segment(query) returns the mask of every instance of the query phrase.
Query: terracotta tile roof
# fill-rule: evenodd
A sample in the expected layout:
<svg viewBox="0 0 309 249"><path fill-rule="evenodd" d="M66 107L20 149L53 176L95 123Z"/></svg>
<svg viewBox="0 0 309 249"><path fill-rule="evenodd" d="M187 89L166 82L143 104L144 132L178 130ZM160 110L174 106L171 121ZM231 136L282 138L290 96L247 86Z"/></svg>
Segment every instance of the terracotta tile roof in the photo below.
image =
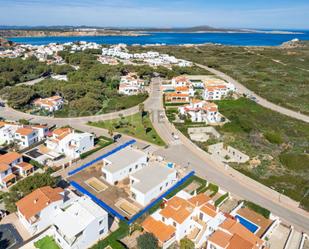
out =
<svg viewBox="0 0 309 249"><path fill-rule="evenodd" d="M195 206L200 206L204 204L209 202L212 199L204 193L202 193L197 195L193 197L192 196L189 200L188 198L188 201Z"/></svg>
<svg viewBox="0 0 309 249"><path fill-rule="evenodd" d="M255 248L253 244L239 236L240 235L235 234L231 239L229 244L227 248L228 249L236 249L234 248L241 249L251 249Z"/></svg>
<svg viewBox="0 0 309 249"><path fill-rule="evenodd" d="M232 237L232 235L220 230L216 230L209 238L209 241L223 248L226 248L228 246L229 242ZM234 249L236 249L235 247Z"/></svg>
<svg viewBox="0 0 309 249"><path fill-rule="evenodd" d="M22 170L26 171L32 169L34 166L30 164L25 162L22 162L18 164L17 163L16 167L20 167Z"/></svg>
<svg viewBox="0 0 309 249"><path fill-rule="evenodd" d="M16 178L16 175L12 173L6 176L6 177L1 180L5 183L6 183Z"/></svg>
<svg viewBox="0 0 309 249"><path fill-rule="evenodd" d="M211 217L215 217L217 214L216 208L212 205L208 203L204 205L200 210L204 213Z"/></svg>
<svg viewBox="0 0 309 249"><path fill-rule="evenodd" d="M9 152L3 155L0 155L0 163L10 164L16 160L22 157L22 155L16 152Z"/></svg>
<svg viewBox="0 0 309 249"><path fill-rule="evenodd" d="M262 240L238 222L236 220L229 218L227 218L219 227L227 231L231 234L237 235L243 239L241 240L245 240L248 242L252 244L252 247L249 249L254 248L252 249L260 248L263 243L263 240ZM242 242L238 242L244 244L246 244ZM233 243L238 243L234 241ZM229 248L232 249L232 247ZM237 236L236 239L238 238Z"/></svg>
<svg viewBox="0 0 309 249"><path fill-rule="evenodd" d="M160 212L160 214L166 218L170 218L177 222L179 224L181 224L192 214L194 207L191 203L177 196L175 196L169 200L166 204L165 208L163 208Z"/></svg>
<svg viewBox="0 0 309 249"><path fill-rule="evenodd" d="M53 189L49 186L44 186L46 187L39 188L34 191L17 202L16 205L18 209L25 218L28 219L34 216L46 207L51 203L62 199L63 197L59 194L64 191L62 190L64 189L58 188Z"/></svg>
<svg viewBox="0 0 309 249"><path fill-rule="evenodd" d="M34 132L35 131L31 128L27 128L23 127L24 128L20 128L16 130L16 133L18 133L23 136L26 136Z"/></svg>
<svg viewBox="0 0 309 249"><path fill-rule="evenodd" d="M172 238L176 231L174 227L170 225L167 225L160 221L155 220L155 219L150 216L142 223L142 227L148 232L154 234L155 237L162 243L166 242L167 241Z"/></svg>
<svg viewBox="0 0 309 249"><path fill-rule="evenodd" d="M4 126L5 126L6 123L2 121L0 121L0 128Z"/></svg>
<svg viewBox="0 0 309 249"><path fill-rule="evenodd" d="M183 91L189 91L189 88L186 86L179 86L181 87L176 87L175 90L178 91L182 92Z"/></svg>
<svg viewBox="0 0 309 249"><path fill-rule="evenodd" d="M0 163L0 172L3 172L9 169L9 165L4 163Z"/></svg>
<svg viewBox="0 0 309 249"><path fill-rule="evenodd" d="M59 136L65 133L70 133L71 132L71 128L57 128L59 129L55 129L53 132L53 134L57 135L58 136Z"/></svg>

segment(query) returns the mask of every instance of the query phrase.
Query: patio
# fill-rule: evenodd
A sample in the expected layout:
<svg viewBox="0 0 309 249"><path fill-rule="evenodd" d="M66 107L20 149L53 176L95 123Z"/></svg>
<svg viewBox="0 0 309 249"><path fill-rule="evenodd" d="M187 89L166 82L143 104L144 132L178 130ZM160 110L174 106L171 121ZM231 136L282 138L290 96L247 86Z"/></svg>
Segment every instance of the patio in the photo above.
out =
<svg viewBox="0 0 309 249"><path fill-rule="evenodd" d="M143 207L134 201L130 196L129 179L127 178L120 182L116 185L111 185L105 181L102 175L101 167L103 166L102 161L81 171L70 177L69 176L69 181L74 181L77 183L106 204L123 216L129 218L129 219L135 214L143 208ZM100 185L93 187L95 185L89 185L89 180L97 179L94 181ZM97 189L101 190L98 193ZM104 188L101 186L105 186Z"/></svg>
<svg viewBox="0 0 309 249"><path fill-rule="evenodd" d="M272 223L273 221L269 219L267 219L261 215L247 208L240 208L242 209L238 210L237 214L255 224L259 227L259 229L256 233L257 237L261 237Z"/></svg>

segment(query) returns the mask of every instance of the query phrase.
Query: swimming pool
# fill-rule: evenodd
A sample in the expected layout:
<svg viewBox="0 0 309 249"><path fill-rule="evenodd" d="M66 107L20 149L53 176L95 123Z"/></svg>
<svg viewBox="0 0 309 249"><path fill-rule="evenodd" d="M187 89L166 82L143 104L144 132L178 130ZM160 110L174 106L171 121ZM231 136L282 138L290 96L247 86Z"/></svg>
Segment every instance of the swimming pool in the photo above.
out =
<svg viewBox="0 0 309 249"><path fill-rule="evenodd" d="M247 229L253 233L256 233L259 228L260 227L250 221L242 217L243 216L236 215L235 217L239 220L240 224L241 224L247 228Z"/></svg>

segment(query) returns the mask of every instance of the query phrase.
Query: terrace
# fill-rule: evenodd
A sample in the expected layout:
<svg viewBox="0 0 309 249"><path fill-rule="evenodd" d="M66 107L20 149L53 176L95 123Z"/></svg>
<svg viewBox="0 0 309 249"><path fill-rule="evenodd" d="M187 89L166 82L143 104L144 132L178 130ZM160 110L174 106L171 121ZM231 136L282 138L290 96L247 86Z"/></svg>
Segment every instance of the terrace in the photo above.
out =
<svg viewBox="0 0 309 249"><path fill-rule="evenodd" d="M104 180L102 170L103 162L99 160L99 162L77 173L68 179L77 183L92 194L97 198L103 202L123 216L129 219L135 214L143 208L143 207L136 202L131 198L130 185L129 177L121 181L116 185L111 185L106 181Z"/></svg>

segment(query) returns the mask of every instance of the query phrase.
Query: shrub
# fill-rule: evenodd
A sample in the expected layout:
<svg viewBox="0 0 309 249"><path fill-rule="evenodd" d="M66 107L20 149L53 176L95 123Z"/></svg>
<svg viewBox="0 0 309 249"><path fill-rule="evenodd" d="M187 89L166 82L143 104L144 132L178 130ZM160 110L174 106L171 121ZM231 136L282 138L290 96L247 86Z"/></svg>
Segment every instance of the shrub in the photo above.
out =
<svg viewBox="0 0 309 249"><path fill-rule="evenodd" d="M195 247L194 243L190 240L186 238L185 238L181 240L180 241L180 249L194 249Z"/></svg>
<svg viewBox="0 0 309 249"><path fill-rule="evenodd" d="M254 211L259 214L260 214L266 218L269 219L270 214L271 212L269 210L258 205L249 201L244 201L244 205L248 208Z"/></svg>
<svg viewBox="0 0 309 249"><path fill-rule="evenodd" d="M228 192L226 193L220 197L215 201L215 206L217 207L221 204L229 197L229 193Z"/></svg>
<svg viewBox="0 0 309 249"><path fill-rule="evenodd" d="M159 248L158 244L158 240L153 234L149 233L145 233L141 235L137 238L137 244L139 249L155 249Z"/></svg>
<svg viewBox="0 0 309 249"><path fill-rule="evenodd" d="M265 134L264 132L264 136L270 143L277 144L282 144L284 142L282 137L279 133L273 132L266 132Z"/></svg>

